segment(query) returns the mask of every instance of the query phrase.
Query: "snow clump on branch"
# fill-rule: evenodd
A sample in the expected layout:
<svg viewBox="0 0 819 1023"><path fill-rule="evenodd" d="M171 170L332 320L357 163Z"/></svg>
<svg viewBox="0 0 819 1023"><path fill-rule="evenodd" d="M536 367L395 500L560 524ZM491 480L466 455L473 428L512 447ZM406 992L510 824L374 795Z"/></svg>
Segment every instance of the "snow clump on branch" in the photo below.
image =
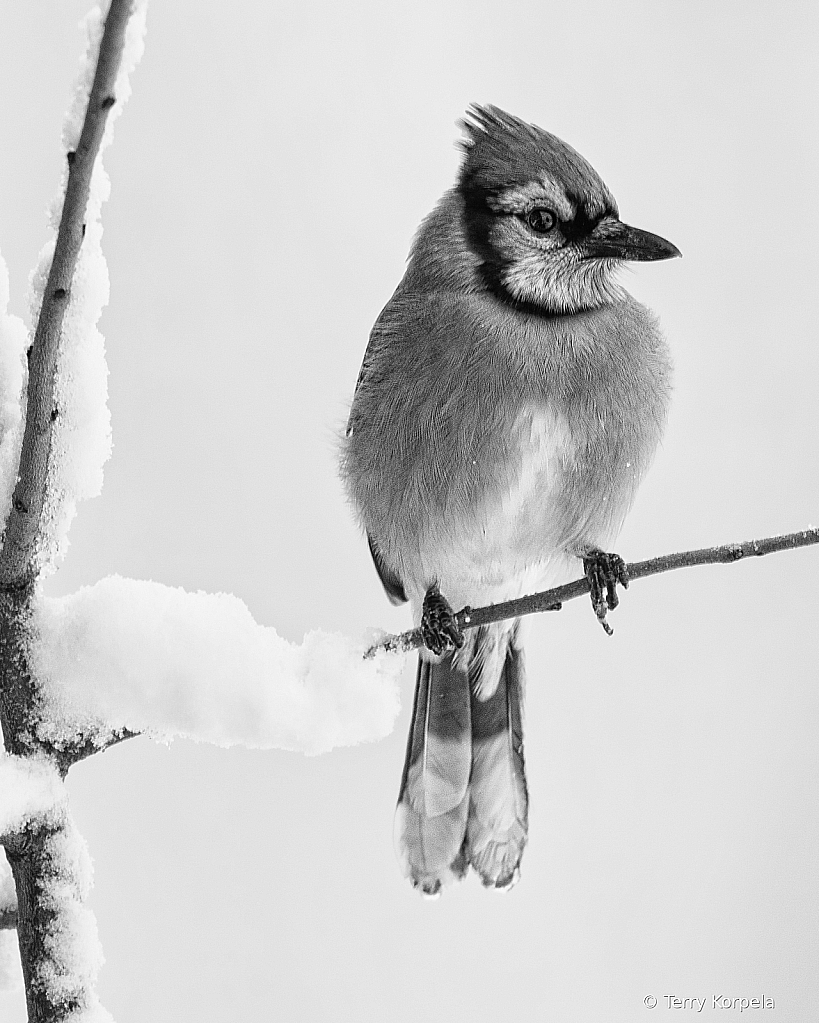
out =
<svg viewBox="0 0 819 1023"><path fill-rule="evenodd" d="M58 770L47 758L33 755L25 757L16 756L0 752L0 836L17 834L27 825L33 822L49 823L57 819L63 812L66 802L65 789Z"/></svg>
<svg viewBox="0 0 819 1023"><path fill-rule="evenodd" d="M122 728L145 733L164 742L179 736L224 746L239 744L254 748L278 748L316 754L341 746L382 739L391 731L399 710L398 682L406 655L382 652L365 660L363 653L378 637L357 643L338 634L310 631L299 646L288 642L272 628L257 625L245 604L234 595L193 593L155 583L112 576L61 599L41 599L32 619L29 661L42 695L38 736L58 747L88 740L103 747Z"/></svg>

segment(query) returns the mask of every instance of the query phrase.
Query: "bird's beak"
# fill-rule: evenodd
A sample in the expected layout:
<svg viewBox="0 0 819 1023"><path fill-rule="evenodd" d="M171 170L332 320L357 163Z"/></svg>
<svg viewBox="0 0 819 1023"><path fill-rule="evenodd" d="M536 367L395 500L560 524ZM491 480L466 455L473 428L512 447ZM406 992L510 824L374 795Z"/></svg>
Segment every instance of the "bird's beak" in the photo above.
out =
<svg viewBox="0 0 819 1023"><path fill-rule="evenodd" d="M670 242L659 236L630 226L613 217L606 217L597 224L580 245L583 255L589 257L609 257L637 261L655 261L667 259L682 255L678 248Z"/></svg>

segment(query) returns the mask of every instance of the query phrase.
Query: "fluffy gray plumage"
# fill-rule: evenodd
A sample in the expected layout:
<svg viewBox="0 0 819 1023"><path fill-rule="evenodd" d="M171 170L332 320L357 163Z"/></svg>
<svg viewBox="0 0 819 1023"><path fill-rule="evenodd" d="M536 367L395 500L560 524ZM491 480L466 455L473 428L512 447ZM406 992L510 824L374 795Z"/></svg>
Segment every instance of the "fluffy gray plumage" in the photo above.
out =
<svg viewBox="0 0 819 1023"><path fill-rule="evenodd" d="M464 161L456 187L447 192L417 232L404 278L373 327L353 402L342 460L342 475L391 600L409 599L418 620L425 594L435 583L456 610L518 596L576 573L579 557L612 544L658 444L666 417L670 384L670 358L655 317L618 286L613 276L622 259L662 259L679 253L668 241L621 224L613 197L588 162L555 136L493 107L472 107L467 116ZM526 838L527 801L520 727L521 656L516 622L468 632L465 648L440 658L423 652L396 827L399 854L411 881L429 893L472 864L487 885L506 887L515 879Z"/></svg>

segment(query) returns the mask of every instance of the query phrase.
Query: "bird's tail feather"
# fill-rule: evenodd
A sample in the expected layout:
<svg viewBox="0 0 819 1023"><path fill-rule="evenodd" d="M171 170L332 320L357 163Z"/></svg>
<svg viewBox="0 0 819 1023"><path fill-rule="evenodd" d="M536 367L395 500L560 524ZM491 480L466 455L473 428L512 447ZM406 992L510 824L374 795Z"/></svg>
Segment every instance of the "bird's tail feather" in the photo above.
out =
<svg viewBox="0 0 819 1023"><path fill-rule="evenodd" d="M515 642L518 629L506 626L500 635L484 635L492 626L475 630L470 639L471 654L446 655L438 662L419 659L415 699L396 819L395 842L405 872L415 886L434 895L445 882L463 876L471 862L485 884L503 889L515 881L526 838L528 805L523 760L521 718L522 655ZM484 656L488 645L501 656Z"/></svg>
<svg viewBox="0 0 819 1023"><path fill-rule="evenodd" d="M520 861L526 844L528 827L528 797L524 765L521 710L524 675L522 650L517 645L517 627L509 634L499 682L490 699L480 700L480 693L485 690L476 679L472 686L471 718L472 734L472 767L465 853L467 858L486 886L504 889L511 887L518 878Z"/></svg>
<svg viewBox="0 0 819 1023"><path fill-rule="evenodd" d="M469 803L468 788L471 765L471 723L469 677L466 667L454 664L452 654L447 654L438 663L419 658L414 705L395 826L396 847L405 872L415 886L430 894L436 894L442 884L463 873L466 865L460 863Z"/></svg>

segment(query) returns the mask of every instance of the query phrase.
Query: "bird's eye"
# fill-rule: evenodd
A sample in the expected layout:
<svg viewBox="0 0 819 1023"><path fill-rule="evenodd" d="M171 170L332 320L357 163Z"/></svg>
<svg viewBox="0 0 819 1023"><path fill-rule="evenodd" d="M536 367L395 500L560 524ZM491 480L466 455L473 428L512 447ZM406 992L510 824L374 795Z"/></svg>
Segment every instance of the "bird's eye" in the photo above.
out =
<svg viewBox="0 0 819 1023"><path fill-rule="evenodd" d="M529 211L526 215L525 219L528 226L534 231L539 234L546 234L556 225L556 216L552 211L546 208L536 207Z"/></svg>

